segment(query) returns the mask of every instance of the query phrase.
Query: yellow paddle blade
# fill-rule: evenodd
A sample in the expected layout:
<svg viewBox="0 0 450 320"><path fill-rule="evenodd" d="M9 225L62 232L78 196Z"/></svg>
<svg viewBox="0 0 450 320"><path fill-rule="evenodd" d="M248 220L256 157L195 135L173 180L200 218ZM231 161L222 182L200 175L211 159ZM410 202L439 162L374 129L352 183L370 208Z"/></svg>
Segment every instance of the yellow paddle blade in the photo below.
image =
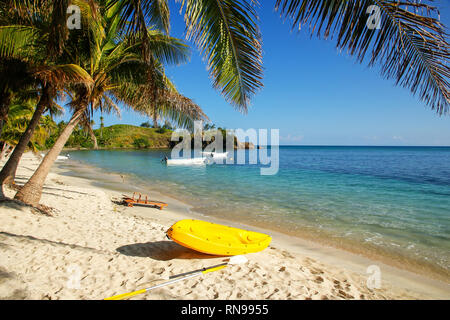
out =
<svg viewBox="0 0 450 320"><path fill-rule="evenodd" d="M207 269L201 272L204 274L211 272L213 272L219 270L220 270L226 267L226 265L222 265L222 266L215 267Z"/></svg>
<svg viewBox="0 0 450 320"><path fill-rule="evenodd" d="M105 300L122 300L136 295L141 294L146 292L146 289L141 289L143 290L140 290L128 293L118 295L114 296L104 299Z"/></svg>

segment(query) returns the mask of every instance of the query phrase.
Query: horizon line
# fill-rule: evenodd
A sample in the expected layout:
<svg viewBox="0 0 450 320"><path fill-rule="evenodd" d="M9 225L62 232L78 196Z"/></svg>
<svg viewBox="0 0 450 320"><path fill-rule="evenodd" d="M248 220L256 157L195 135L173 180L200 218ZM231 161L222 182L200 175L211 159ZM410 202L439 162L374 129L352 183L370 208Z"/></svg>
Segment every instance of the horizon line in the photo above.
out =
<svg viewBox="0 0 450 320"><path fill-rule="evenodd" d="M450 145L335 145L329 144L331 145L323 144L314 144L308 145L310 144L296 145L292 145L280 144L279 147L406 147L404 148L411 147L438 147L449 148L450 146ZM255 144L255 147L259 147L260 145ZM269 148L270 145L265 146Z"/></svg>

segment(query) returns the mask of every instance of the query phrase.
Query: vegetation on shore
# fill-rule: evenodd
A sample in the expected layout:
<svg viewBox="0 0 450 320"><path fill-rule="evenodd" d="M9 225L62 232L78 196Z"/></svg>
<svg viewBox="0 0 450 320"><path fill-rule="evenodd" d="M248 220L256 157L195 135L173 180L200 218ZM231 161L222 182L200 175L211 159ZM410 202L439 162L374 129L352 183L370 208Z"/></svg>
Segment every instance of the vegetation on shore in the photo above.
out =
<svg viewBox="0 0 450 320"><path fill-rule="evenodd" d="M165 128L150 128L133 126L133 125L118 124L103 128L102 138L100 134L100 129L93 130L97 140L99 148L112 149L116 149L120 148L127 149L167 148L171 148L171 139L172 131ZM94 142L88 134L80 128L80 129L73 133L64 147L71 148L86 148L90 149L94 148Z"/></svg>
<svg viewBox="0 0 450 320"><path fill-rule="evenodd" d="M171 148L178 142L170 141L174 130L168 123L158 128L153 128L146 123L142 123L139 127L134 125L120 124L114 125L93 130L97 143L99 149L141 149L164 148ZM94 139L84 127L80 126L72 134L66 143L65 148L72 149L96 149ZM45 145L39 145L37 149L41 150L51 148L55 138L58 136L61 129L56 129L52 135L45 141ZM208 130L212 131L216 130L220 131L225 142L227 133L226 129L220 128L206 124L204 127L204 134ZM252 144L240 142L234 136L234 148L255 148ZM203 148L211 142L203 141ZM63 123L59 123L56 127L61 127ZM211 141L215 141L213 136ZM223 148L227 147L224 144Z"/></svg>

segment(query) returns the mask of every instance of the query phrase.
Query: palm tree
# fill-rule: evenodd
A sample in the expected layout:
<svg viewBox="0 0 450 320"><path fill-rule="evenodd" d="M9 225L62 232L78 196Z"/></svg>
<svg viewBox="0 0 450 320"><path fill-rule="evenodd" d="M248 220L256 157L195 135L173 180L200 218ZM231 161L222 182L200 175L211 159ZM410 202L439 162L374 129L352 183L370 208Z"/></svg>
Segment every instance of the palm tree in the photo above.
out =
<svg viewBox="0 0 450 320"><path fill-rule="evenodd" d="M103 120L104 122L104 117L102 116L100 116L100 138L103 138L103 132L104 124Z"/></svg>
<svg viewBox="0 0 450 320"><path fill-rule="evenodd" d="M15 194L15 199L37 207L41 197L43 185L52 165L61 151L74 129L86 114L90 116L95 109L114 108L114 99L120 100L121 88L130 84L145 84L149 80L141 70L146 69L150 66L141 55L143 43L132 36L117 37L118 29L117 17L113 16L109 10L102 15L104 19L104 30L100 32L91 32L89 36L79 37L75 34L67 43L66 53L80 64L88 73L94 82L92 88L80 84L71 86L70 90L73 97L70 106L73 111L72 117L49 152L48 152L39 166L27 183ZM152 49L152 59L166 63L181 63L188 60L187 47L177 39L163 35L155 30L154 37L149 37L147 45ZM78 48L85 48L87 52L80 53Z"/></svg>
<svg viewBox="0 0 450 320"><path fill-rule="evenodd" d="M4 158L7 152L9 152L9 150L13 147L7 143L9 142L4 141L3 144L2 149L0 153L0 162Z"/></svg>
<svg viewBox="0 0 450 320"><path fill-rule="evenodd" d="M129 85L122 86L117 92L123 101L135 111L145 116L148 116L153 119L153 128L158 128L158 119L169 119L181 128L193 129L195 120L209 121L209 120L200 107L190 99L180 94L177 90L175 86L165 74L163 65L154 59L147 67L146 72L146 76L149 80L147 84Z"/></svg>
<svg viewBox="0 0 450 320"><path fill-rule="evenodd" d="M383 77L395 79L398 84L407 88L414 94L419 94L421 99L440 114L448 113L449 91L449 46L445 38L445 28L434 16L436 9L429 5L410 0L338 0L334 1L276 0L276 8L284 18L291 19L294 28L310 24L314 33L328 37L336 34L338 48L347 50L361 62L368 58L370 66L380 64ZM201 0L179 0L187 29L187 38L193 40L204 56L215 88L221 91L225 98L238 109L245 112L251 96L262 87L262 54L256 0L231 0L227 1ZM167 46L155 46L149 23L168 33L169 29L169 13L167 0L78 0L79 3L90 4L90 8L105 10L92 21L102 22L102 17L114 19L121 40L111 38L110 45L114 46L122 40L130 41L127 45L141 51L141 62L133 61L122 64L123 69L132 70L134 65L144 62L145 67L152 64L159 59L152 60L154 55L171 57ZM117 94L123 84L142 81L141 74L135 72L134 77L126 75L119 81L115 75L105 75L105 79L95 78L96 85L102 88L99 92L91 91L83 85L71 89L77 94L71 104L75 113L62 135L69 133L78 122L85 108L98 106L97 99ZM68 4L67 0L41 1L25 0L26 4L32 2L54 3L52 30L57 30L47 47L57 52L61 52L68 36L65 32L65 21L61 22L64 10ZM372 5L378 5L381 13L381 26L379 30L366 27L368 18L367 9ZM35 188L30 189L30 201L35 204L46 175L41 172L33 181ZM83 57L78 52L90 48L97 48L89 52L91 56L104 57L95 50L103 51L101 42L73 49L73 57ZM120 84L114 87L103 86L102 81ZM153 116L157 115L158 105L153 104ZM21 29L22 34L31 33L29 29ZM89 39L101 39L95 33ZM90 65L89 73L92 77L95 73ZM54 153L45 166L53 162ZM0 89L0 103L4 91ZM153 101L161 100L154 96Z"/></svg>
<svg viewBox="0 0 450 320"><path fill-rule="evenodd" d="M89 120L89 116L85 114L81 119L80 122L80 126L81 126L83 131L87 133L90 137L94 145L93 147L96 151L98 148L98 144L97 139L93 130L94 121L93 120Z"/></svg>
<svg viewBox="0 0 450 320"><path fill-rule="evenodd" d="M15 92L19 91L24 87L32 85L36 80L31 75L26 63L17 59L9 58L9 59L2 57L0 64L0 138L1 136L3 127L8 118L9 108Z"/></svg>
<svg viewBox="0 0 450 320"><path fill-rule="evenodd" d="M208 69L213 81L213 87L221 92L225 99L239 110L246 112L251 98L262 86L262 55L261 36L257 22L258 18L256 11L257 2L253 0L230 0L226 1L208 0L176 0L181 4L180 13L184 11L184 19L186 26L186 38L194 41L208 63ZM144 55L150 52L148 42L149 36L147 26L147 22L168 33L169 29L170 13L167 0L108 0L107 3L108 7L114 8L116 13L120 18L120 24L128 34L133 34L140 38L143 42Z"/></svg>
<svg viewBox="0 0 450 320"><path fill-rule="evenodd" d="M194 121L210 121L201 108L195 102L175 91L171 91L166 89L159 89L156 97L156 101L154 102L150 99L143 100L142 102L135 102L132 109L144 115L153 118L154 122L153 128L158 128L157 123L155 126L155 119L164 119L167 121L169 119L176 124L177 127L192 130L194 127ZM137 92L134 96L138 96Z"/></svg>
<svg viewBox="0 0 450 320"><path fill-rule="evenodd" d="M42 117L40 123L41 126L47 131L49 136L50 136L54 133L57 128L57 125L50 115L45 115L47 116Z"/></svg>
<svg viewBox="0 0 450 320"><path fill-rule="evenodd" d="M310 25L312 34L326 38L336 37L339 51L345 49L361 63L367 58L369 66L380 65L382 77L394 79L397 85L407 88L439 114L447 114L449 110L450 92L449 88L450 66L449 60L450 52L444 25L439 20L439 11L425 1L409 0L338 0L334 1L322 0L313 1L305 0L275 0L275 8L283 18L291 20L293 29ZM188 39L193 39L208 62L208 66L214 85L225 97L241 111L246 111L249 97L262 87L261 41L257 21L256 0L231 0L227 1L205 0L176 0L180 3L186 25L186 35ZM166 0L113 0L109 2L117 5L124 25L129 19L128 31L138 33L145 39L145 24L148 19L168 31L169 12ZM380 28L376 29L367 27L371 9L374 5L380 10Z"/></svg>
<svg viewBox="0 0 450 320"><path fill-rule="evenodd" d="M27 101L22 101L19 99L12 98L12 99L8 107L9 109L8 116L3 128L3 134L1 138L4 144L14 147L18 142L32 116L35 102L31 99Z"/></svg>
<svg viewBox="0 0 450 320"><path fill-rule="evenodd" d="M10 105L8 119L4 126L4 133L2 139L5 145L8 145L14 147L18 144L20 138L26 130L28 124L32 118L34 111L36 102L36 98L29 98L25 100L18 98L13 98ZM28 144L28 146L32 151L36 152L38 146L43 144L48 135L48 132L43 125L38 125L33 135Z"/></svg>
<svg viewBox="0 0 450 320"><path fill-rule="evenodd" d="M98 143L97 139L93 130L93 126L95 125L95 121L93 120L92 119L89 123L88 131L89 131L90 136L93 141L94 145L94 149L98 149Z"/></svg>
<svg viewBox="0 0 450 320"><path fill-rule="evenodd" d="M276 0L275 7L283 17L292 20L293 27L300 27L309 23L318 34L326 36L338 35L338 48L342 49L346 48L362 62L365 56L370 55L369 65L381 64L383 76L396 79L397 83L410 89L413 94L419 93L421 98L440 114L448 112L449 91L448 44L445 39L444 26L436 19L430 16L438 11L433 7L414 0L399 1L395 0L346 0L334 1ZM261 87L262 69L261 39L257 22L258 18L255 0L234 0L226 1L204 0L176 0L180 3L187 29L187 38L194 40L208 62L208 68L214 80L213 84L228 100L242 111L246 111L249 98ZM170 16L167 0L90 0L90 4L104 6L111 9L113 13L120 17L120 25L126 33L136 35L144 42L143 51L149 53L147 23L149 22L168 33ZM368 18L367 8L374 5L379 6L382 25L379 30L365 28ZM59 1L62 9L67 8L67 1ZM59 24L60 31L64 29L64 24ZM60 41L65 37L61 36L56 38Z"/></svg>
<svg viewBox="0 0 450 320"><path fill-rule="evenodd" d="M341 51L346 49L351 55L355 55L360 63L369 58L369 66L380 64L382 77L395 79L397 85L407 88L439 114L448 113L450 98L449 82L450 72L450 47L447 41L445 28L438 18L439 13L436 8L421 1L371 0L312 1L302 0L276 0L276 8L284 18L289 19L292 23L292 28L300 28L306 25L312 26L311 33L317 32L317 36L326 38L336 36L337 48ZM379 29L367 27L370 10L374 5L380 11L379 22Z"/></svg>
<svg viewBox="0 0 450 320"><path fill-rule="evenodd" d="M52 108L58 91L63 89L71 82L90 84L91 79L85 71L75 64L59 64L55 63L59 49L55 49L54 46L60 46L55 41L56 35L52 25L59 19L55 16L59 2L42 1L40 9L36 9L33 15L29 15L29 8L35 8L35 1L24 1L26 2L7 1L0 11L0 23L9 23L0 27L0 56L2 63L7 65L11 61L15 61L15 65L22 71L19 75L4 74L9 72L9 68L0 68L2 72L0 78L8 77L12 78L8 83L0 82L3 86L0 92L8 92L7 88L15 87L17 90L25 85L37 87L41 92L40 97L32 118L9 159L0 172L0 198L4 198L3 191L3 185L13 183L18 164L32 137L44 112ZM10 11L18 13L19 17L10 16ZM53 9L53 14L49 16L48 9ZM18 78L20 75L24 79Z"/></svg>
<svg viewBox="0 0 450 320"><path fill-rule="evenodd" d="M12 94L28 86L36 86L40 85L39 73L46 72L47 63L61 52L63 43L67 37L67 30L53 27L66 21L64 8L68 1L64 0L5 0L0 3L0 75L0 130L7 116ZM83 0L73 0L72 2L82 7L85 16L89 16L88 4Z"/></svg>

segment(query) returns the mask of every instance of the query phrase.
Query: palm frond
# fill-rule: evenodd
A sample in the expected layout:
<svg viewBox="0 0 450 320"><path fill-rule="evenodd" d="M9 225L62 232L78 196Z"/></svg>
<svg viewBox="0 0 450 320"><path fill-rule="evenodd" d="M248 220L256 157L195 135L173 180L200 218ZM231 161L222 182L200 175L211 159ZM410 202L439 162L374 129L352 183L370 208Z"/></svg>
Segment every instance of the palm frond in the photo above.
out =
<svg viewBox="0 0 450 320"><path fill-rule="evenodd" d="M184 43L179 39L162 34L159 30L148 30L149 38L149 49L154 59L158 60L162 63L168 65L179 65L188 62L190 58L190 51L189 46Z"/></svg>
<svg viewBox="0 0 450 320"><path fill-rule="evenodd" d="M194 121L209 121L209 119L200 107L192 100L176 92L164 90L159 94L157 105L158 106L157 110L159 118L166 119L170 119L170 121L174 123L180 128L185 128L192 131L194 127ZM149 115L148 111L146 114Z"/></svg>
<svg viewBox="0 0 450 320"><path fill-rule="evenodd" d="M169 35L170 29L170 12L167 0L151 0L149 10L150 21L150 25L152 25Z"/></svg>
<svg viewBox="0 0 450 320"><path fill-rule="evenodd" d="M51 12L51 7L53 4L53 0L2 0L0 6L0 24L4 24L5 21L7 24L14 23L28 25L32 24L32 21L35 21L36 16L40 16L44 14Z"/></svg>
<svg viewBox="0 0 450 320"><path fill-rule="evenodd" d="M397 85L407 88L439 114L445 114L449 112L450 92L449 86L450 68L450 47L446 39L447 35L443 24L435 16L439 14L436 8L427 4L410 0L403 1L391 0L339 0L331 1L277 0L276 9L286 18L290 19L294 28L309 24L312 34L326 37L337 35L337 48L341 50L345 49L361 63L369 56L368 66L373 66L377 64L381 65L381 73L385 78L394 79ZM367 24L369 17L368 7L375 4L380 10L381 22L378 29L374 28L368 28Z"/></svg>
<svg viewBox="0 0 450 320"><path fill-rule="evenodd" d="M194 120L208 120L208 118L197 104L190 99L185 97L177 92L174 84L165 76L163 66L155 60L155 65L151 66L144 64L140 66L135 65L134 67L146 70L151 76L149 81L149 76L145 76L137 81L120 81L121 85L116 87L113 91L115 99L125 102L125 106L145 116L153 117L156 111L157 117L167 119L177 124L178 127L192 129L194 125Z"/></svg>
<svg viewBox="0 0 450 320"><path fill-rule="evenodd" d="M103 95L101 104L100 108L100 112L109 114L112 113L116 114L120 119L121 115L121 110L120 108L114 100L114 97L110 97L110 96L106 94L104 95Z"/></svg>
<svg viewBox="0 0 450 320"><path fill-rule="evenodd" d="M182 3L187 31L187 38L193 40L199 48L207 61L209 71L213 80L213 86L220 91L227 101L232 104L240 111L246 112L250 99L263 85L261 81L263 76L261 37L257 22L258 18L255 8L255 0L229 0L225 1L209 0L176 0Z"/></svg>
<svg viewBox="0 0 450 320"><path fill-rule="evenodd" d="M34 110L36 105L36 99L22 99L18 97L15 97L12 102L9 109L8 118L2 132L2 141L4 141L11 145L17 145L18 142L21 136L25 131L33 115Z"/></svg>
<svg viewBox="0 0 450 320"><path fill-rule="evenodd" d="M0 26L0 58L7 59L34 60L32 59L36 57L36 53L33 49L37 47L37 43L43 36L40 32L40 30L31 26L15 25L8 25L6 26Z"/></svg>
<svg viewBox="0 0 450 320"><path fill-rule="evenodd" d="M153 25L166 33L168 33L170 29L170 12L168 6L167 0L108 0L106 6L107 10L111 10L120 16L120 20L119 24L121 29L125 29L127 34L141 34L146 33L147 27L149 25Z"/></svg>
<svg viewBox="0 0 450 320"><path fill-rule="evenodd" d="M47 108L46 112L48 112L50 116L50 117L54 118L52 117L62 116L64 113L64 108L53 100L51 105Z"/></svg>
<svg viewBox="0 0 450 320"><path fill-rule="evenodd" d="M39 66L35 68L33 74L37 77L44 83L52 83L52 87L56 89L63 89L71 83L81 84L85 87L89 89L93 86L93 80L89 74L84 69L77 65L73 64L67 64L65 65Z"/></svg>

